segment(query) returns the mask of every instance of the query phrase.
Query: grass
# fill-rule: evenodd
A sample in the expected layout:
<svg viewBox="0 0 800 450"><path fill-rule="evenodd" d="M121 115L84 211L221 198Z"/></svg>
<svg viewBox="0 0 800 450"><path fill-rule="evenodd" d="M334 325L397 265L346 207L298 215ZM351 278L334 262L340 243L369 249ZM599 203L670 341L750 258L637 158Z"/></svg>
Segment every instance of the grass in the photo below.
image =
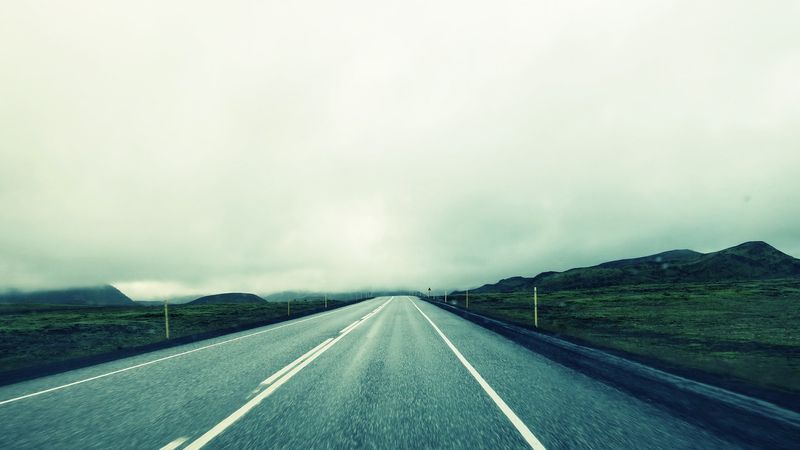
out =
<svg viewBox="0 0 800 450"><path fill-rule="evenodd" d="M545 292L539 292L539 329L580 340L592 345L639 357L666 367L707 373L723 379L764 389L800 394L800 279L743 282L633 285L610 288ZM470 294L470 311L533 329L533 293L513 293L509 294ZM447 299L463 308L464 297Z"/></svg>
<svg viewBox="0 0 800 450"><path fill-rule="evenodd" d="M102 354L153 343L165 340L164 311L163 307L101 307L54 305L0 305L0 373L83 357ZM174 338L262 322L287 317L287 303L271 303L257 304L197 305L169 305L170 337ZM294 301L291 306L292 315L324 306L322 301ZM334 307L343 303L336 301L328 301L329 307Z"/></svg>

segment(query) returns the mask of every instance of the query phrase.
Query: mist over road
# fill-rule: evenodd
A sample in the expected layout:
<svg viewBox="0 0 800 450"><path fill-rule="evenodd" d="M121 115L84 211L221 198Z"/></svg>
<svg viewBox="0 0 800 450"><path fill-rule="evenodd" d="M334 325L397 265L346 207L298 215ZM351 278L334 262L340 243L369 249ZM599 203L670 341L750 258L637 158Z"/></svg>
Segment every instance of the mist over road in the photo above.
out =
<svg viewBox="0 0 800 450"><path fill-rule="evenodd" d="M62 448L390 448L732 448L736 444L600 382L555 363L492 332L420 300L408 297L384 297L309 317L0 388L0 449Z"/></svg>

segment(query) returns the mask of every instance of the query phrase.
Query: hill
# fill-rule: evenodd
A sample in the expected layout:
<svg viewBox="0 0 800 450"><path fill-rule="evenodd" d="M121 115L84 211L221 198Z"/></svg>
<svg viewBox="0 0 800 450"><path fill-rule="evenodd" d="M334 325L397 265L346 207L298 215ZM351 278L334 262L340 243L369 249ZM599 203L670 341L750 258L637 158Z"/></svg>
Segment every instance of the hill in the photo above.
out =
<svg viewBox="0 0 800 450"><path fill-rule="evenodd" d="M516 277L505 279L493 284L488 284L471 291L477 293L506 293L532 290L534 286L551 291L574 289L585 289L623 285L684 282L707 282L759 280L800 277L800 260L779 251L765 242L753 241L719 251L705 254L689 250L674 250L643 257L613 261L589 267L571 269L563 272L544 272L532 278Z"/></svg>
<svg viewBox="0 0 800 450"><path fill-rule="evenodd" d="M197 299L199 297L196 295L189 296L181 296L169 297L165 299L159 299L157 300L153 299L133 300L138 304L144 306L163 306L165 300L171 305L181 304L185 304Z"/></svg>
<svg viewBox="0 0 800 450"><path fill-rule="evenodd" d="M224 294L219 294L202 297L188 303L188 305L199 305L222 304L261 304L267 301L256 295L248 293L222 293Z"/></svg>
<svg viewBox="0 0 800 450"><path fill-rule="evenodd" d="M145 306L163 306L165 302L166 301L160 300L162 301L154 300L137 300L135 301L138 305ZM170 304L172 304L171 301Z"/></svg>
<svg viewBox="0 0 800 450"><path fill-rule="evenodd" d="M26 292L13 291L0 294L0 303L5 304L52 304L75 305L104 306L136 306L137 304L113 286L101 286L42 291Z"/></svg>
<svg viewBox="0 0 800 450"><path fill-rule="evenodd" d="M321 298L324 294L315 293L304 291L285 291L283 292L274 293L262 296L266 301L271 302L285 302L289 300L303 299L308 298Z"/></svg>
<svg viewBox="0 0 800 450"><path fill-rule="evenodd" d="M285 291L262 295L265 300L269 302L285 302L289 300L303 300L307 301L314 300L320 300L327 296L328 300L351 301L362 299L366 297L374 297L398 295L409 295L410 291L392 290L385 291L364 291L342 292L332 292L294 291Z"/></svg>

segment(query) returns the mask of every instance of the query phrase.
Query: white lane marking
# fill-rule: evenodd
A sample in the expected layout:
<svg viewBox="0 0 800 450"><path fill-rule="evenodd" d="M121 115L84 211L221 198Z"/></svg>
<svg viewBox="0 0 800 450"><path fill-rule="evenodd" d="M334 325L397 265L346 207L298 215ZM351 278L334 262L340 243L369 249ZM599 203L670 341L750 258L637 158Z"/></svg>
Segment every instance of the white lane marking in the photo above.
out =
<svg viewBox="0 0 800 450"><path fill-rule="evenodd" d="M260 383L260 386L264 386L272 384L274 381L293 368L307 358L318 351L322 347L328 343L333 340L333 338L329 338L300 357L271 376Z"/></svg>
<svg viewBox="0 0 800 450"><path fill-rule="evenodd" d="M219 423L185 448L183 450L199 450L245 415L271 394L314 360L337 343L359 325L365 322L364 318L354 322L355 326L349 327L348 331L339 335L334 339L329 341L315 353L314 353L273 383L266 389ZM375 310L379 311L394 299L392 297Z"/></svg>
<svg viewBox="0 0 800 450"><path fill-rule="evenodd" d="M413 300L410 300L414 306L427 320L447 345L454 353L462 364L477 381L484 390L511 422L526 441L531 447L537 450L546 450L543 445L533 434L525 424L513 411L477 371L466 359L430 318L419 308Z"/></svg>
<svg viewBox="0 0 800 450"><path fill-rule="evenodd" d="M128 371L171 359L186 355L203 350L219 346L283 328L323 317L358 305L357 304L339 308L335 310L287 324L282 325L246 335L183 352L132 366L70 383L21 396L1 401L0 405L6 404L41 395L47 393L60 390L80 384Z"/></svg>
<svg viewBox="0 0 800 450"><path fill-rule="evenodd" d="M190 438L186 437L179 437L161 448L160 450L174 450L176 449L182 444Z"/></svg>
<svg viewBox="0 0 800 450"><path fill-rule="evenodd" d="M349 329L359 322L360 321L356 321L356 322L350 324L346 327L343 329L339 331L339 334L345 333L349 331ZM363 320L363 319L364 318L360 319Z"/></svg>

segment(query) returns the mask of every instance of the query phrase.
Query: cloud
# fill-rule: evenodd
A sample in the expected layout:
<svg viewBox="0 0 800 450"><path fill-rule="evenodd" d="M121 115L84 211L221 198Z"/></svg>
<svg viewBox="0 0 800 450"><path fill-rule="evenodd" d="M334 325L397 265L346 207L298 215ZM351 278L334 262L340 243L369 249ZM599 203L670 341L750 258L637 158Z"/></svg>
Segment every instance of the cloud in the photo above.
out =
<svg viewBox="0 0 800 450"><path fill-rule="evenodd" d="M512 275L525 275L680 247L711 251L751 239L763 239L796 256L800 255L800 208L798 202L800 99L796 76L800 63L795 1L756 5L746 2L619 2L448 2L387 5L370 2L234 2L229 4L89 2L76 6L15 4L0 20L0 99L0 264L3 287L25 288L115 282L142 297L228 290L265 292L293 288L337 290L388 287L468 287Z"/></svg>

